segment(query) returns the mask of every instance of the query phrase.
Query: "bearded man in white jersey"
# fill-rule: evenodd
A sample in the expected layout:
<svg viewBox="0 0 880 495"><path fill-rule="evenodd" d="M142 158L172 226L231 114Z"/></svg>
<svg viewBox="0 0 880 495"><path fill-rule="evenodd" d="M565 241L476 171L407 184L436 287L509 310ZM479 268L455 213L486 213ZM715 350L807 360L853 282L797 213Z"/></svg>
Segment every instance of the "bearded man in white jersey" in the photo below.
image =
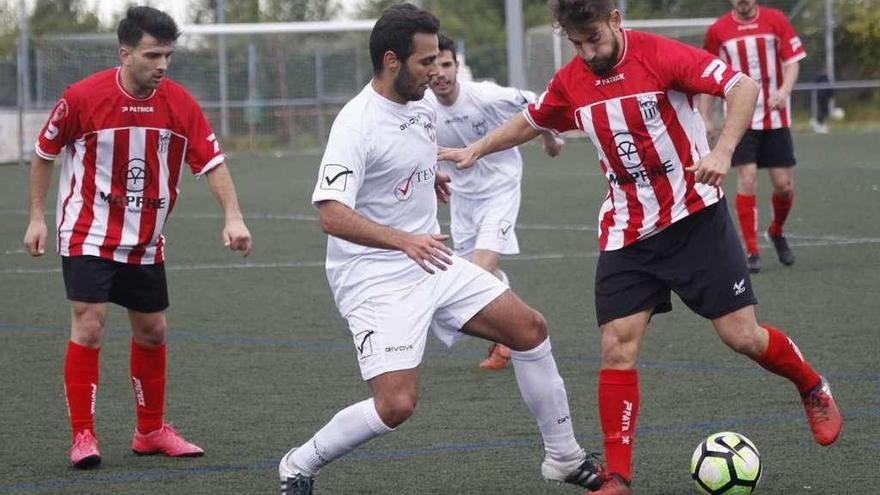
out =
<svg viewBox="0 0 880 495"><path fill-rule="evenodd" d="M483 158L479 167L459 171L450 163L441 164L441 169L449 174L452 194L449 199L451 222L450 230L455 253L492 273L509 286L507 275L499 268L500 256L520 253L515 229L521 198L522 157L517 147ZM440 147L458 147L470 144L501 125L535 99L535 94L529 91L500 86L491 82L458 81L459 64L454 41L447 36L439 34L438 76L432 79L426 99L438 113L437 142ZM510 361L510 350L502 344L492 343L486 358L479 365L482 369L497 370L505 368ZM543 150L553 158L560 152L563 141L548 132L541 135Z"/></svg>
<svg viewBox="0 0 880 495"><path fill-rule="evenodd" d="M466 334L501 343L511 348L511 358L520 391L543 436L545 455L541 469L543 478L594 489L600 482L596 467L575 439L564 385L552 355L545 321L494 276L462 258L453 255L438 227L436 190L436 113L422 98L430 80L437 75L439 23L433 15L407 4L388 8L374 26L369 42L374 74L371 82L343 108L334 121L312 198L319 211L321 228L328 234L326 272L338 309L349 325L362 376L370 388L373 397L342 409L319 431L283 456L279 466L282 494L312 495L316 476L323 467L371 439L392 431L412 415L418 396L419 369L429 331L449 346Z"/></svg>
<svg viewBox="0 0 880 495"><path fill-rule="evenodd" d="M64 367L65 392L73 439L69 457L74 468L91 468L101 463L94 423L94 414L107 301L126 307L131 326L131 379L134 390L137 423L131 446L136 454L161 454L173 457L200 456L203 449L189 442L163 421L166 373L166 309L169 305L164 266L164 240L161 232L179 194L178 183L186 163L195 176L204 176L226 217L221 239L228 248L249 254L252 238L244 223L226 160L196 100L181 86L167 78L166 73L179 31L173 19L165 13L149 7L131 7L118 25L120 67L103 70L68 87L41 131L31 166L30 222L23 241L31 256L43 255L48 241L43 209L55 157L64 154L57 203L57 249L62 258L63 275L72 320Z"/></svg>

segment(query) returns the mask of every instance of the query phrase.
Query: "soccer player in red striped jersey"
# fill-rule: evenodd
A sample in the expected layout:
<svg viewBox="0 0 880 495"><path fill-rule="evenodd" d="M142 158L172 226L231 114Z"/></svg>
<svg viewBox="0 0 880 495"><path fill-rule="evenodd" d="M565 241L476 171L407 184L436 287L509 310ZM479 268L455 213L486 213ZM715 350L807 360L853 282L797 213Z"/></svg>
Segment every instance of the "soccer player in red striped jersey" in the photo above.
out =
<svg viewBox="0 0 880 495"><path fill-rule="evenodd" d="M198 104L184 88L167 78L166 73L179 31L172 17L151 7L131 7L118 26L120 67L103 70L67 87L40 133L31 165L30 221L23 242L32 257L44 254L47 242L44 206L55 158L61 155L62 165L56 213L57 249L62 258L63 276L72 316L71 331L64 363L64 382L73 439L69 462L77 469L97 466L101 459L95 434L94 413L98 382L98 357L102 342L107 301L127 308L132 331L130 364L137 422L131 449L140 454L162 454L175 457L203 455L202 449L184 439L163 420L166 371L166 309L168 305L162 229L178 198L180 178L186 163L196 177L204 176L226 217L221 239L231 249L249 253L252 239L242 217L235 189L220 147Z"/></svg>
<svg viewBox="0 0 880 495"><path fill-rule="evenodd" d="M815 441L826 446L837 439L842 419L826 382L805 360L788 335L769 325L757 323L749 273L720 186L729 169L734 148L749 125L758 92L756 83L709 53L666 38L621 28L621 13L613 7L613 0L552 0L551 6L556 22L574 46L577 56L557 72L538 100L499 129L464 149L440 151L438 159L454 161L459 168L472 167L480 157L532 139L543 131L584 130L598 151L600 167L608 182L608 193L599 215L599 249L595 293L597 318L601 334L601 367L598 380L598 403L608 469L600 495L631 495L631 459L639 406L637 355L652 315L670 311L672 290L696 313L711 321L722 342L768 370L791 380L799 391ZM715 148L708 148L705 128L693 98L704 93L726 98L728 111Z"/></svg>
<svg viewBox="0 0 880 495"><path fill-rule="evenodd" d="M748 258L749 270L754 273L760 271L760 258L757 237L757 168L768 169L773 189L771 199L773 219L767 231L767 237L772 243L782 264L789 266L796 260L783 233L783 227L793 203L794 190L793 169L796 162L789 128L791 120L790 95L799 73L799 61L807 56L800 39L784 14L778 10L767 7L759 7L756 0L731 0L733 11L721 16L706 32L703 48L718 56L733 68L751 77L759 86L759 97L752 119L751 126L734 152L732 163L737 172L737 189L736 206ZM700 106L709 128L712 122L708 115L713 98L704 96Z"/></svg>

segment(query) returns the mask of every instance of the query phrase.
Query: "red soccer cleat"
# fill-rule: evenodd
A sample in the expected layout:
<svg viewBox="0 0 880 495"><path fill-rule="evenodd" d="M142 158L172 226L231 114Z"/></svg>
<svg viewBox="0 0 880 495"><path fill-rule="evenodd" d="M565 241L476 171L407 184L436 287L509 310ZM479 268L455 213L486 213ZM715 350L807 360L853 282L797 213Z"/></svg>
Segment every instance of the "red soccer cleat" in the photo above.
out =
<svg viewBox="0 0 880 495"><path fill-rule="evenodd" d="M842 426L842 416L831 393L829 384L825 379L820 377L820 382L812 389L802 396L802 400L810 427L817 443L824 446L834 443L838 437Z"/></svg>
<svg viewBox="0 0 880 495"><path fill-rule="evenodd" d="M501 344L495 343L490 348L487 357L479 365L480 369L493 370L502 370L507 366L510 360L510 349Z"/></svg>
<svg viewBox="0 0 880 495"><path fill-rule="evenodd" d="M87 469L97 467L101 462L101 457L98 448L96 439L90 430L82 430L74 439L70 452L70 462L73 467L79 469Z"/></svg>
<svg viewBox="0 0 880 495"><path fill-rule="evenodd" d="M632 495L633 492L629 485L619 474L613 474L606 479L598 490L593 492L588 491L585 495Z"/></svg>
<svg viewBox="0 0 880 495"><path fill-rule="evenodd" d="M143 434L136 430L132 442L132 451L140 455L145 455L162 454L171 457L195 457L202 456L204 452L201 448L185 440L169 424L165 424L159 429L147 434Z"/></svg>

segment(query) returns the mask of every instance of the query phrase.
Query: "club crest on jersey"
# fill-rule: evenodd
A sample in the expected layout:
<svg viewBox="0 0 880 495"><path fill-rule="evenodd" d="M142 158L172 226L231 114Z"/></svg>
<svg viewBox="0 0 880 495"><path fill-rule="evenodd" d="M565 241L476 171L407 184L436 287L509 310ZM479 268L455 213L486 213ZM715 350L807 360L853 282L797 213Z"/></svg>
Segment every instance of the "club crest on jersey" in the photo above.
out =
<svg viewBox="0 0 880 495"><path fill-rule="evenodd" d="M158 153L166 153L168 150L169 142L170 144L171 134L169 130L160 132L157 149L158 149Z"/></svg>
<svg viewBox="0 0 880 495"><path fill-rule="evenodd" d="M434 125L430 122L425 122L424 124L424 128L427 135L431 141L432 142L436 143L436 131Z"/></svg>
<svg viewBox="0 0 880 495"><path fill-rule="evenodd" d="M642 95L637 98L641 112L645 121L655 118L658 114L658 101L656 95L650 94L652 95Z"/></svg>
<svg viewBox="0 0 880 495"><path fill-rule="evenodd" d="M488 127L486 120L483 120L478 122L474 122L472 125L473 131L479 135L479 136L483 136L487 133Z"/></svg>

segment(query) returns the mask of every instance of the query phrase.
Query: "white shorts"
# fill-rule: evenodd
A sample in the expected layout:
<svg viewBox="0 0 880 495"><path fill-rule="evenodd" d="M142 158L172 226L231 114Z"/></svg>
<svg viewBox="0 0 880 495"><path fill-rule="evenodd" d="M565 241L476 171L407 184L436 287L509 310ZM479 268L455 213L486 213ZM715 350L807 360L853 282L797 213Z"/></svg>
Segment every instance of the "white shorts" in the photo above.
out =
<svg viewBox="0 0 880 495"><path fill-rule="evenodd" d="M450 199L451 233L456 254L470 260L475 249L486 250L505 255L518 254L519 248L515 229L521 198L520 188L516 187L488 198L478 199L471 199L453 194Z"/></svg>
<svg viewBox="0 0 880 495"><path fill-rule="evenodd" d="M428 330L448 346L468 336L460 331L469 320L507 289L499 280L484 270L462 258L453 255L453 264L445 271L438 270L413 287L392 292L374 294L345 316L351 331L363 379L367 380L387 372L416 368L420 365L424 352Z"/></svg>

